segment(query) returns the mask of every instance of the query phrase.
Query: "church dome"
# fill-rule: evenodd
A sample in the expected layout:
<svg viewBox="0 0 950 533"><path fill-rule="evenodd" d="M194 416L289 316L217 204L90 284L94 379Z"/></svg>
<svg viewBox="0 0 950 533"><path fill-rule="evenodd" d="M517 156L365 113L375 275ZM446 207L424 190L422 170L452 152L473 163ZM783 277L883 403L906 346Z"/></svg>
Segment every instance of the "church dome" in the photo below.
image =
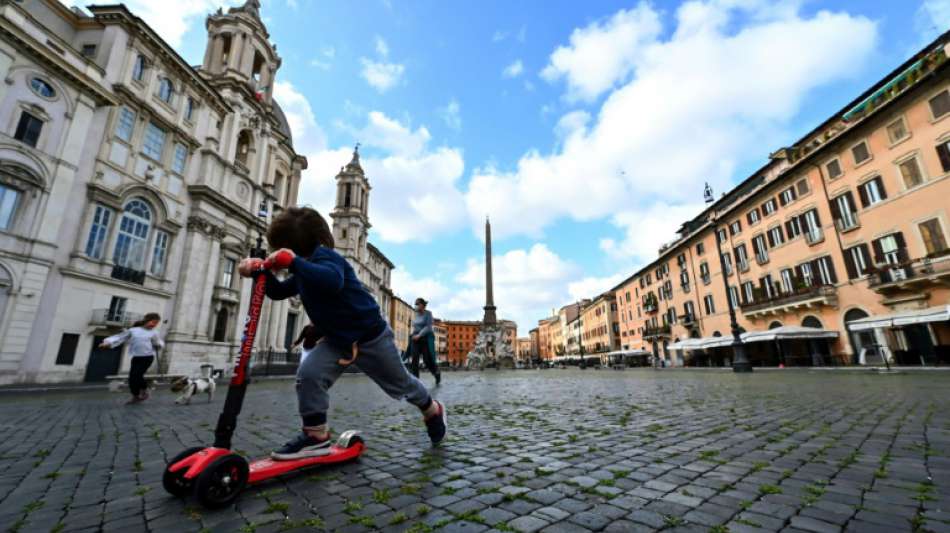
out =
<svg viewBox="0 0 950 533"><path fill-rule="evenodd" d="M293 147L293 142L292 133L287 118L277 102L273 101L273 114L278 123L278 131L286 136L291 147Z"/></svg>

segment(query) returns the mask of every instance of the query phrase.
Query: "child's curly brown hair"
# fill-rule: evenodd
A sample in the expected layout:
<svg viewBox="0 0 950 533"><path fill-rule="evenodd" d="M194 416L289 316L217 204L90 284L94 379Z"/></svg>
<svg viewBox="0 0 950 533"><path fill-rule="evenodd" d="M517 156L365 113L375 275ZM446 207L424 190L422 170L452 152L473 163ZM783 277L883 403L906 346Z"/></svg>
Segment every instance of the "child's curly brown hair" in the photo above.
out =
<svg viewBox="0 0 950 533"><path fill-rule="evenodd" d="M318 246L333 248L335 244L331 229L324 218L314 209L307 207L291 207L284 210L278 215L274 217L267 231L267 240L272 249L289 248L298 256L309 257Z"/></svg>

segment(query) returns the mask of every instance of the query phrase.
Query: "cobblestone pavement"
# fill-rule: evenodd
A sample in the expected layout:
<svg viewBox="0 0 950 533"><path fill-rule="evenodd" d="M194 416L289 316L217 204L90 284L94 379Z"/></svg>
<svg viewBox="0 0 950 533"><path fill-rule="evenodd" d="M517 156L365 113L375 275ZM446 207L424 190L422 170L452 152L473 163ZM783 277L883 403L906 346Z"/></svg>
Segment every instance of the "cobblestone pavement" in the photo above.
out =
<svg viewBox="0 0 950 533"><path fill-rule="evenodd" d="M629 370L449 373L436 395L448 404L451 436L440 449L430 449L417 410L389 399L363 376L346 376L335 386L331 423L337 430L360 428L370 448L357 462L309 471L247 490L233 507L212 512L166 495L159 481L166 459L185 447L208 443L224 394L209 405L199 398L190 406L175 406L171 392L159 391L144 405L123 406L124 395L97 392L0 395L0 527L10 531L300 531L318 529L337 531L481 532L690 531L726 532L781 531L950 531L950 373L877 375L836 372L776 371L737 376L727 372ZM261 454L287 439L298 427L292 381L270 381L251 385L234 446L246 454Z"/></svg>

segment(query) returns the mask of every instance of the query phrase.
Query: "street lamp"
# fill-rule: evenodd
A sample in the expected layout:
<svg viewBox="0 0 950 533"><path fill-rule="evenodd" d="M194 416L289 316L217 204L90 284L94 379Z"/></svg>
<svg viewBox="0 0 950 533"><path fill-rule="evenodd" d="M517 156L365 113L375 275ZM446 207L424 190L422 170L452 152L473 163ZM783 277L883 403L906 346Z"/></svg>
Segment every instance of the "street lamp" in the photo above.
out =
<svg viewBox="0 0 950 533"><path fill-rule="evenodd" d="M719 238L718 223L718 216L713 216L714 228L717 250L719 257L721 272L727 300L730 320L730 327L733 338L732 346L733 352L733 370L737 373L744 373L754 371L747 356L745 346L741 338L740 328L738 324L735 310L729 288L728 279L726 272L726 266L721 247L721 239Z"/></svg>

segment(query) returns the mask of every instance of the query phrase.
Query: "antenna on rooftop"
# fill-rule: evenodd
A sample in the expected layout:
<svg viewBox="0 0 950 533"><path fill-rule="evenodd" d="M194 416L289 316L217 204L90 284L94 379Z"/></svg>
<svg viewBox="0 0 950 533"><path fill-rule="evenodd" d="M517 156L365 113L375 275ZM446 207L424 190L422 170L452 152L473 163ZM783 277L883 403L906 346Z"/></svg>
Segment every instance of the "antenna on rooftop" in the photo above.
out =
<svg viewBox="0 0 950 533"><path fill-rule="evenodd" d="M704 199L707 204L714 203L714 198L713 191L710 185L706 181L704 189Z"/></svg>

